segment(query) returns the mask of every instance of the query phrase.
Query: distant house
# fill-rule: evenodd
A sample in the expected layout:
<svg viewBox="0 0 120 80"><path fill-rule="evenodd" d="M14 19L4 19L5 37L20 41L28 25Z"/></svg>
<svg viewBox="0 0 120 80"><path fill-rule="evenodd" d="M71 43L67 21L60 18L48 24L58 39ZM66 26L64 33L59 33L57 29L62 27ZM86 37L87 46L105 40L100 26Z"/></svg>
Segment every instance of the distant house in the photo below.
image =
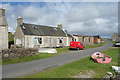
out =
<svg viewBox="0 0 120 80"><path fill-rule="evenodd" d="M113 34L111 39L113 40L111 41L118 41L118 37L117 33L115 33Z"/></svg>
<svg viewBox="0 0 120 80"><path fill-rule="evenodd" d="M94 38L94 43L102 43L102 37L101 39L100 35L93 36Z"/></svg>
<svg viewBox="0 0 120 80"><path fill-rule="evenodd" d="M0 52L5 49L8 49L8 26L5 16L5 10L2 8L0 8Z"/></svg>
<svg viewBox="0 0 120 80"><path fill-rule="evenodd" d="M93 36L81 35L73 35L74 39L74 41L77 41L81 42L85 45L93 45L94 43L94 37Z"/></svg>
<svg viewBox="0 0 120 80"><path fill-rule="evenodd" d="M69 43L67 42L71 42L68 40L71 39L65 32L66 31L62 30L62 24L58 24L58 27L39 25L26 23L23 23L23 18L20 18L20 16L17 20L17 27L16 31L14 35L14 43L16 46L20 46L26 48L34 48L49 47L58 47L69 46Z"/></svg>

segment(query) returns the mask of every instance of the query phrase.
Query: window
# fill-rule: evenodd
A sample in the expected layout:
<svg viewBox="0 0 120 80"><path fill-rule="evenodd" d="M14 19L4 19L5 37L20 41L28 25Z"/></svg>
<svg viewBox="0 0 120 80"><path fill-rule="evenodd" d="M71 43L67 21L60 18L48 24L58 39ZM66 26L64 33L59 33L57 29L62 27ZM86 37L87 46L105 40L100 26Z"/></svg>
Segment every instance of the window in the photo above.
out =
<svg viewBox="0 0 120 80"><path fill-rule="evenodd" d="M42 38L38 38L39 45L40 44L42 44Z"/></svg>
<svg viewBox="0 0 120 80"><path fill-rule="evenodd" d="M38 44L38 39L36 38L34 38L34 44Z"/></svg>
<svg viewBox="0 0 120 80"><path fill-rule="evenodd" d="M42 44L42 38L34 38L34 44Z"/></svg>
<svg viewBox="0 0 120 80"><path fill-rule="evenodd" d="M58 38L59 42L59 43L63 43L63 38Z"/></svg>
<svg viewBox="0 0 120 80"><path fill-rule="evenodd" d="M83 43L84 41L84 36L82 39Z"/></svg>

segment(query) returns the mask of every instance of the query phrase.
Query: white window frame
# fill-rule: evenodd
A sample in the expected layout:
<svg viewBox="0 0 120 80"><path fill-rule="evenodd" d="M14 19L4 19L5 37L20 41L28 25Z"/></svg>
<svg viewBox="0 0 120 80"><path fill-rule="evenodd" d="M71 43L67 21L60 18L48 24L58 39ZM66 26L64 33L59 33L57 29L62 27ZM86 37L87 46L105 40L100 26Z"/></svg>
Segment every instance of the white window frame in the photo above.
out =
<svg viewBox="0 0 120 80"><path fill-rule="evenodd" d="M58 43L60 44L64 43L64 38L58 38ZM62 42L63 43L60 43L60 39Z"/></svg>
<svg viewBox="0 0 120 80"><path fill-rule="evenodd" d="M43 44L43 38L39 37L34 37L34 45L39 45ZM41 43L40 44L39 39L41 39Z"/></svg>

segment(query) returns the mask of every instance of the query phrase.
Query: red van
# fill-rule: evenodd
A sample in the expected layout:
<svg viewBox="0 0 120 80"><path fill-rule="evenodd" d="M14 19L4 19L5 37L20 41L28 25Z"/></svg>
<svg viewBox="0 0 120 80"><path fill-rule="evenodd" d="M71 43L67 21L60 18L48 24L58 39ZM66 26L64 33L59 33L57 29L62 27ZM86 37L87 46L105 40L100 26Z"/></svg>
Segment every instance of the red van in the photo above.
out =
<svg viewBox="0 0 120 80"><path fill-rule="evenodd" d="M79 50L80 49L84 49L86 47L80 42L71 41L70 44L70 49L75 49Z"/></svg>

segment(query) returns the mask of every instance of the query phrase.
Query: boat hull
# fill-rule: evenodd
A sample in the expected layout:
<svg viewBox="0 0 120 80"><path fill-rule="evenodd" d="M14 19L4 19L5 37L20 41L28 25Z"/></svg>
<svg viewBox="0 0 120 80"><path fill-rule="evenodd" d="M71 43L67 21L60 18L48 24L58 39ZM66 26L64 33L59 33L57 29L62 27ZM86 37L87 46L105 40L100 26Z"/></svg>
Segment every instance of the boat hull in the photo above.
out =
<svg viewBox="0 0 120 80"><path fill-rule="evenodd" d="M111 62L112 58L106 55L99 52L94 53L92 56L91 56L94 61L98 63L107 63ZM98 54L99 54L99 55L98 56Z"/></svg>

